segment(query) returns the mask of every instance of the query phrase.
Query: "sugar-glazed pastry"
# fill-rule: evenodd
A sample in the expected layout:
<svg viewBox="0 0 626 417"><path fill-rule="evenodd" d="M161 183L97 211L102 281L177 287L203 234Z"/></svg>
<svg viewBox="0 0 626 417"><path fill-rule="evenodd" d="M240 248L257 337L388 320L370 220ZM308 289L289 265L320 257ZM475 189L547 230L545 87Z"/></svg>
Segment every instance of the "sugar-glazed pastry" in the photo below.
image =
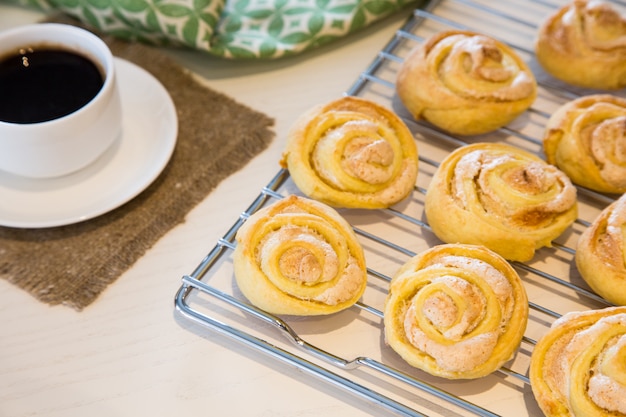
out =
<svg viewBox="0 0 626 417"><path fill-rule="evenodd" d="M397 93L403 103L416 119L424 119L446 131L461 135L473 135L489 132L508 124L531 106L537 96L537 86L533 73L516 52L503 43L489 37L468 31L446 31L434 35L410 52L401 67L396 82Z"/></svg>
<svg viewBox="0 0 626 417"><path fill-rule="evenodd" d="M332 208L314 200L292 195L258 211L248 218L238 231L236 237L237 245L233 255L235 278L241 292L251 303L270 313L296 315L319 315L330 314L350 307L360 298L366 288L367 276L364 254L356 235L348 223Z"/></svg>
<svg viewBox="0 0 626 417"><path fill-rule="evenodd" d="M626 20L609 2L594 0L574 0L558 10L541 25L535 45L536 57L541 66L554 77L576 86L601 89L618 89L626 86Z"/></svg>
<svg viewBox="0 0 626 417"><path fill-rule="evenodd" d="M620 194L626 192L626 99L606 94L601 94L581 97L565 104L552 115L547 124L543 140L544 150L548 162L555 165L568 175L573 182L584 187L601 192Z"/></svg>
<svg viewBox="0 0 626 417"><path fill-rule="evenodd" d="M300 190L307 196L335 207L362 208L372 209L388 207L407 197L414 187L417 176L418 156L417 146L409 129L397 115L380 105L365 99L354 97L344 97L324 105L318 106L301 116L293 125L288 135L287 145L283 157L282 164L287 167L293 180Z"/></svg>
<svg viewBox="0 0 626 417"><path fill-rule="evenodd" d="M512 358L518 348L526 328L528 315L528 301L524 287L518 275L508 262L492 251L482 246L453 244L436 246L410 259L392 279L384 310L385 340L406 362L433 375L450 379L474 379L488 375Z"/></svg>
<svg viewBox="0 0 626 417"><path fill-rule="evenodd" d="M536 249L551 245L552 241L564 232L577 217L577 190L564 173L533 154L507 144L476 143L459 148L448 155L437 169L428 187L425 202L426 217L434 233L444 242L484 245L509 260L518 261L528 261L533 257Z"/></svg>
<svg viewBox="0 0 626 417"><path fill-rule="evenodd" d="M622 416L626 415L626 307L611 307L603 309L567 313L553 323L550 329L539 340L532 352L529 375L533 393L540 407L547 417L577 417Z"/></svg>
<svg viewBox="0 0 626 417"><path fill-rule="evenodd" d="M605 208L588 228L579 237L576 247L575 261L578 270L582 277L597 294L614 304L626 306L626 193L617 200Z"/></svg>

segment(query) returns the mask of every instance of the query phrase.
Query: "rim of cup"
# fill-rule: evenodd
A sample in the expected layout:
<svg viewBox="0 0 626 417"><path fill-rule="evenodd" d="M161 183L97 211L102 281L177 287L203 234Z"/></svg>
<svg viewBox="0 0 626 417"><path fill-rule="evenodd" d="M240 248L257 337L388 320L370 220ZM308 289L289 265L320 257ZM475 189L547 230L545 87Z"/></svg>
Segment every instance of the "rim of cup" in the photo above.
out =
<svg viewBox="0 0 626 417"><path fill-rule="evenodd" d="M103 83L100 89L92 99L80 108L65 115L48 120L30 123L17 123L0 120L1 125L17 125L20 129L39 128L43 125L60 123L65 119L86 111L93 106L95 100L113 88L114 78L114 60L112 52L102 39L88 30L74 25L59 23L33 23L5 30L0 33L0 59L5 58L19 50L15 48L25 47L31 45L43 46L47 48L55 48L77 53L87 58L97 66L103 78ZM73 38L69 35L75 35L86 39L93 45L97 46L97 54L91 49L87 49L77 38ZM58 39L59 34L63 40Z"/></svg>

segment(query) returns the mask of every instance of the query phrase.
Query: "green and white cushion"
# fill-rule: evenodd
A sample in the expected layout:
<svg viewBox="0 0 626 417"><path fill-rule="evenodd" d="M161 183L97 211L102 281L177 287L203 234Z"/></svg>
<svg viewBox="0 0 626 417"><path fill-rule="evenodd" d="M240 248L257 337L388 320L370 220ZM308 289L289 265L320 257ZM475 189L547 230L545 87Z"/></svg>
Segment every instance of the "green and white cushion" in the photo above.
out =
<svg viewBox="0 0 626 417"><path fill-rule="evenodd" d="M229 58L277 58L298 53L332 41L354 32L419 0L8 0L25 6L48 10L57 9L107 33L126 39L138 40L155 44L182 45Z"/></svg>

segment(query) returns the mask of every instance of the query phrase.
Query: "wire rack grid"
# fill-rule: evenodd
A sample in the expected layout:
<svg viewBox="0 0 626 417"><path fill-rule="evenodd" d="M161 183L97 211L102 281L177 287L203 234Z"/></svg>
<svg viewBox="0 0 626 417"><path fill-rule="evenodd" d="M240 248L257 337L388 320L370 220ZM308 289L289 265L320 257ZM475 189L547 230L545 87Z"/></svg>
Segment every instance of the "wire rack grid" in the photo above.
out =
<svg viewBox="0 0 626 417"><path fill-rule="evenodd" d="M368 267L368 287L361 301L348 310L326 317L275 317L250 305L239 292L233 280L232 254L237 230L255 211L290 194L299 194L287 171L280 169L193 271L184 277L175 298L175 307L180 314L212 330L238 341L371 402L379 413L408 416L542 416L534 400L527 376L533 346L555 319L566 312L606 307L608 303L590 291L573 266L576 241L579 235L614 198L579 188L579 218L551 247L540 249L531 262L513 264L523 281L529 296L530 315L527 330L515 357L492 375L474 381L449 381L433 377L406 364L383 342L382 313L390 276L412 256L441 242L432 234L423 214L425 191L440 162L452 149L474 142L501 142L511 144L541 155L541 139L545 124L552 113L567 100L594 92L571 88L547 76L534 61L533 44L539 25L545 17L564 4L565 0L442 0L429 2L419 8L359 76L346 94L363 97L391 108L403 118L416 137L420 156L418 182L411 196L393 208L381 210L339 210L354 228L365 250ZM532 108L508 126L490 134L469 138L454 137L411 118L396 98L394 91L397 72L408 52L429 36L439 31L456 28L475 31L497 38L514 48L531 65L539 84L539 95ZM620 8L625 8L625 2L614 2ZM626 96L622 89L615 95Z"/></svg>

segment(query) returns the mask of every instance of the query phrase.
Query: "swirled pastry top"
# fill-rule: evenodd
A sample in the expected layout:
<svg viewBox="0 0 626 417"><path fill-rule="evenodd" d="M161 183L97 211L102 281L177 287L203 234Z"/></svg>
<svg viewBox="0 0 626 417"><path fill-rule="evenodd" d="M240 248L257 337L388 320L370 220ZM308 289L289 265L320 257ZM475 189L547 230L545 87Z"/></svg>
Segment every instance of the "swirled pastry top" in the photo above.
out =
<svg viewBox="0 0 626 417"><path fill-rule="evenodd" d="M255 305L271 313L301 315L330 314L347 308L354 304L364 292L367 282L364 253L350 225L333 209L320 202L292 195L253 214L239 229L236 236L237 246L234 253L235 278L242 293Z"/></svg>
<svg viewBox="0 0 626 417"><path fill-rule="evenodd" d="M536 96L536 82L533 74L523 60L508 46L488 36L466 31L446 31L434 35L410 52L399 71L396 87L399 97L415 118L422 118L450 132L464 135L484 133L498 128L511 121L532 104Z"/></svg>
<svg viewBox="0 0 626 417"><path fill-rule="evenodd" d="M623 194L620 198L605 208L588 228L584 230L577 242L575 258L576 266L582 277L597 294L614 304L621 305L626 305L626 194Z"/></svg>
<svg viewBox="0 0 626 417"><path fill-rule="evenodd" d="M416 143L410 131L401 119L391 111L371 101L354 97L344 97L324 105L316 107L300 117L294 124L289 132L286 149L281 163L288 168L293 180L301 191L309 197L336 207L365 208L382 208L390 206L402 200L413 190L417 176L418 156Z"/></svg>
<svg viewBox="0 0 626 417"><path fill-rule="evenodd" d="M612 307L603 309L568 313L556 320L546 334L539 340L532 353L530 371L530 379L533 392L540 407L547 417L566 416L580 417L585 416L617 416L626 415L626 330L626 307Z"/></svg>
<svg viewBox="0 0 626 417"><path fill-rule="evenodd" d="M540 28L535 48L538 61L553 76L571 84L592 88L617 89L626 86L626 19L608 2L596 0L574 0L557 11L544 22Z"/></svg>
<svg viewBox="0 0 626 417"><path fill-rule="evenodd" d="M435 234L443 241L449 243L463 243L484 245L510 260L526 261L532 258L535 250L543 246L549 246L577 217L576 189L565 174L529 152L504 144L477 143L457 149L446 157L437 170L427 190L425 208L427 219Z"/></svg>
<svg viewBox="0 0 626 417"><path fill-rule="evenodd" d="M626 193L626 99L606 94L599 94L580 97L565 104L552 115L547 123L543 141L545 154L548 162L557 166L568 175L573 182L599 192L618 193Z"/></svg>
<svg viewBox="0 0 626 417"><path fill-rule="evenodd" d="M485 247L455 244L437 246L415 257L405 264L393 278L385 306L384 318L386 342L410 364L434 375L452 379L468 379L482 377L494 371L512 357L520 342L526 327L528 308L525 290L517 274L505 260Z"/></svg>

